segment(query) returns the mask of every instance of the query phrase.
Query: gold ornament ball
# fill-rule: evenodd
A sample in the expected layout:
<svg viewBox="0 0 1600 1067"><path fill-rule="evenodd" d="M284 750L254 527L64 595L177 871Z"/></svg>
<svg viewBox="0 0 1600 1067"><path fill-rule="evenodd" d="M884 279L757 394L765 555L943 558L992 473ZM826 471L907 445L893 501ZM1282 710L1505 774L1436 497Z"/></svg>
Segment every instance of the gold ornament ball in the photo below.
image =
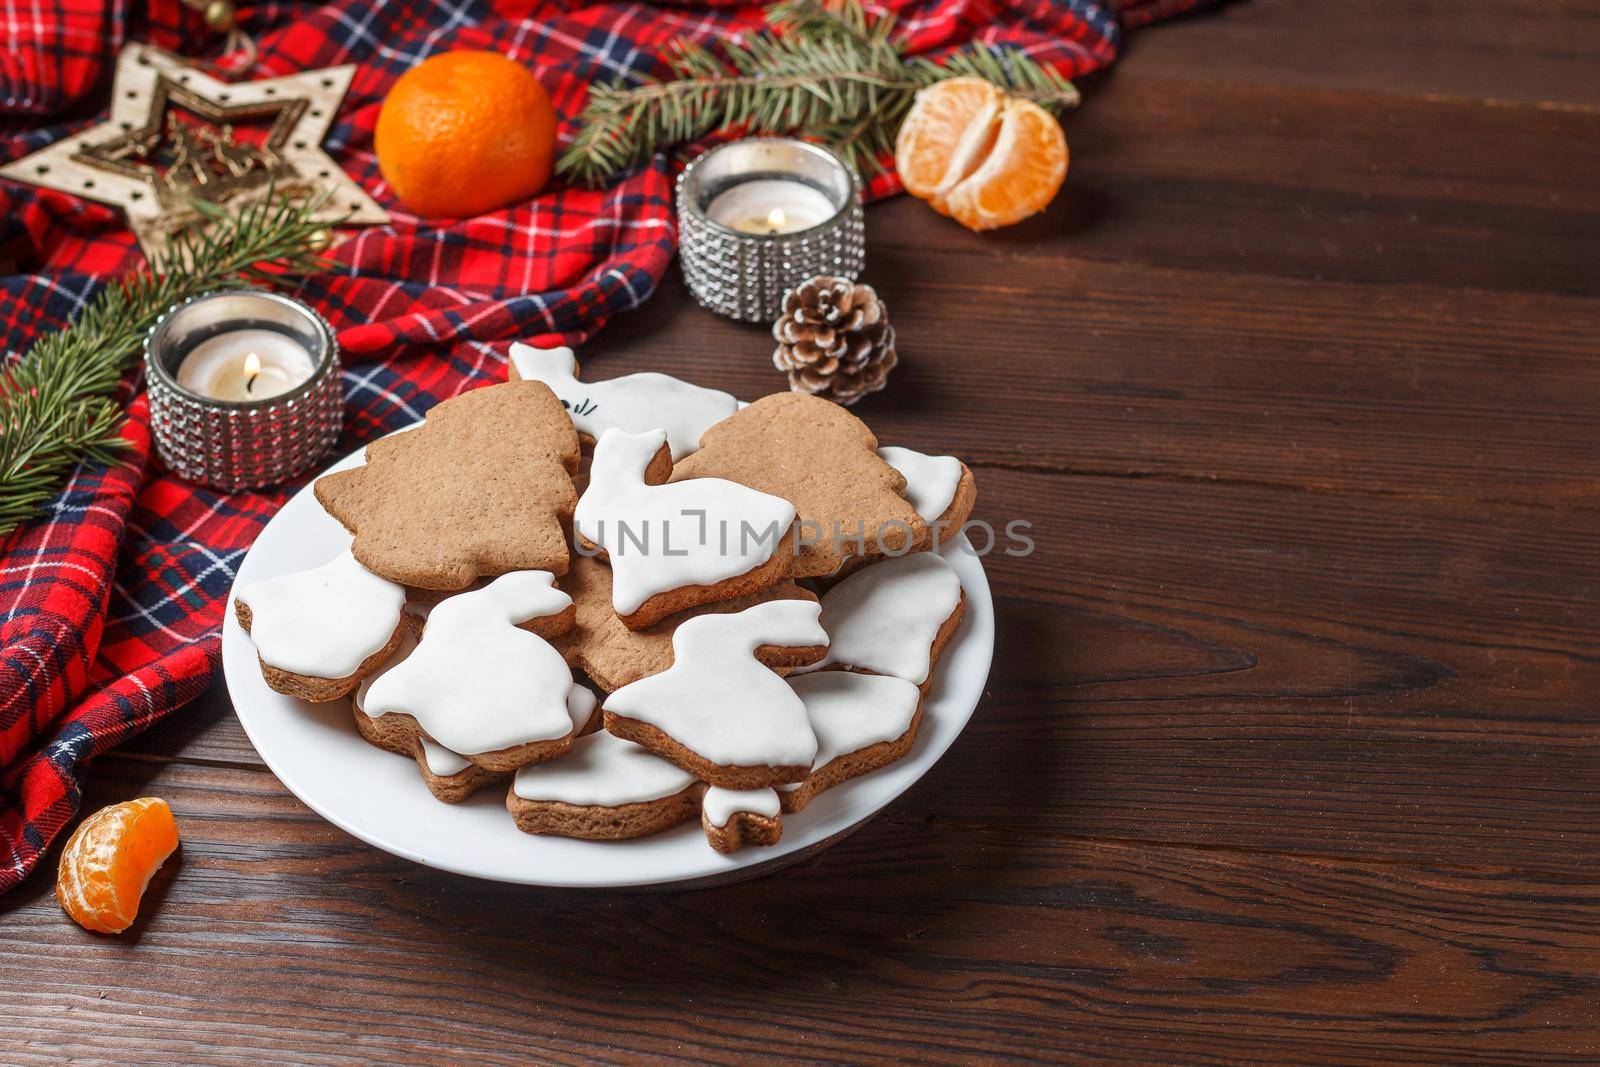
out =
<svg viewBox="0 0 1600 1067"><path fill-rule="evenodd" d="M306 248L315 253L319 253L330 247L333 242L333 231L328 228L320 228L309 235L306 241Z"/></svg>
<svg viewBox="0 0 1600 1067"><path fill-rule="evenodd" d="M214 32L224 32L233 28L235 17L235 8L231 0L212 0L206 7L204 11L204 20L207 27Z"/></svg>

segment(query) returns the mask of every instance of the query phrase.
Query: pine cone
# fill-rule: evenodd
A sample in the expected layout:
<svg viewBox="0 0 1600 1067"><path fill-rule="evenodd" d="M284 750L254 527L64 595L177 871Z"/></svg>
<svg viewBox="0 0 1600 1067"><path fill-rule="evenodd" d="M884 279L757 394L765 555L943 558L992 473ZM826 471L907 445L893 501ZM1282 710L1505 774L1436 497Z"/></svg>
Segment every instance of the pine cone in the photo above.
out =
<svg viewBox="0 0 1600 1067"><path fill-rule="evenodd" d="M791 390L825 395L846 406L884 387L889 372L896 366L895 336L884 305L871 286L820 274L785 294L784 312L771 330L778 343L774 356L775 367L788 373Z"/></svg>

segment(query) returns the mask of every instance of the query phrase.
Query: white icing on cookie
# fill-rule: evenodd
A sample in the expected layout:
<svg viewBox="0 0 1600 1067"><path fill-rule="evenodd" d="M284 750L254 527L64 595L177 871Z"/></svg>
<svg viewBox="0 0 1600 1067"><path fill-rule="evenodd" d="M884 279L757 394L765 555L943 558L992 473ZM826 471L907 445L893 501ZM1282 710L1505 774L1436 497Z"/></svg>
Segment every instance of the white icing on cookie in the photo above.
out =
<svg viewBox="0 0 1600 1067"><path fill-rule="evenodd" d="M664 374L652 372L638 373L602 381L586 382L577 380L574 352L566 346L547 350L516 342L511 346L509 359L522 379L542 381L549 386L567 409L578 432L598 439L609 427L635 432L659 428L666 431L675 461L697 450L704 430L736 411L739 402L728 393L694 385Z"/></svg>
<svg viewBox="0 0 1600 1067"><path fill-rule="evenodd" d="M400 643L395 651L379 669L362 680L354 694L353 701L355 709L365 714L365 702L370 688L375 681L405 659L415 650L417 642L412 629L409 624L403 631Z"/></svg>
<svg viewBox="0 0 1600 1067"><path fill-rule="evenodd" d="M817 745L802 702L784 680L754 658L755 649L764 645L795 648L822 645L827 637L818 622L818 604L801 600L774 600L735 613L699 615L680 624L673 635L674 663L667 671L636 681L610 694L603 706L608 711L652 725L695 753L718 766L810 766Z"/></svg>
<svg viewBox="0 0 1600 1067"><path fill-rule="evenodd" d="M601 732L576 740L568 753L560 759L527 766L517 772L512 786L515 795L525 800L561 802L574 805L612 807L661 799L679 793L695 781L694 776L632 742Z"/></svg>
<svg viewBox="0 0 1600 1067"><path fill-rule="evenodd" d="M712 786L707 789L703 799L703 811L707 822L714 827L725 827L735 813L745 812L768 817L777 817L781 810L780 800L777 792L771 788L764 788L748 790L735 790Z"/></svg>
<svg viewBox="0 0 1600 1067"><path fill-rule="evenodd" d="M469 760L424 737L421 741L425 761L431 774L441 777L450 777L467 769L471 764Z"/></svg>
<svg viewBox="0 0 1600 1067"><path fill-rule="evenodd" d="M412 715L431 740L454 752L470 755L563 737L573 732L568 698L574 682L562 656L542 638L516 626L531 619L561 613L571 602L567 595L552 588L552 575L544 571L519 571L502 576L480 589L452 596L432 608L421 640L412 655L377 679L367 691L362 709L372 717L395 711Z"/></svg>
<svg viewBox="0 0 1600 1067"><path fill-rule="evenodd" d="M953 503L962 475L962 463L954 456L933 456L898 446L885 446L878 449L878 455L906 478L907 484L904 495L921 517L930 523L944 514Z"/></svg>
<svg viewBox="0 0 1600 1067"><path fill-rule="evenodd" d="M796 516L791 502L721 478L699 478L658 485L644 484L645 471L667 436L662 429L634 433L608 428L595 447L588 485L576 507L575 527L582 536L605 549L612 572L612 603L618 614L632 614L650 597L687 586L708 585L745 574L770 560Z"/></svg>
<svg viewBox="0 0 1600 1067"><path fill-rule="evenodd" d="M869 675L843 671L827 671L790 678L790 685L803 701L818 743L813 769L819 769L836 759L876 744L898 739L909 729L921 697L918 686L900 678L883 675Z"/></svg>
<svg viewBox="0 0 1600 1067"><path fill-rule="evenodd" d="M449 777L462 772L472 765L469 760L427 738L422 738L421 743L428 768L436 776ZM567 705L575 731L581 729L587 724L597 702L596 696L584 686L574 683L567 699Z"/></svg>
<svg viewBox="0 0 1600 1067"><path fill-rule="evenodd" d="M598 702L597 696L585 686L574 682L567 698L567 704L574 730L581 730L589 723Z"/></svg>
<svg viewBox="0 0 1600 1067"><path fill-rule="evenodd" d="M919 686L929 678L931 646L940 627L954 611L961 597L961 582L950 564L933 552L919 552L877 562L846 577L822 596L822 622L831 640L826 656L817 664L801 668L800 672L816 671L831 665L859 668L904 679Z"/></svg>
<svg viewBox="0 0 1600 1067"><path fill-rule="evenodd" d="M394 634L405 599L405 587L376 576L361 566L348 549L322 567L251 583L238 591L236 598L250 609L252 621L249 635L264 663L278 669L315 678L338 679L354 675L365 659L382 649Z"/></svg>

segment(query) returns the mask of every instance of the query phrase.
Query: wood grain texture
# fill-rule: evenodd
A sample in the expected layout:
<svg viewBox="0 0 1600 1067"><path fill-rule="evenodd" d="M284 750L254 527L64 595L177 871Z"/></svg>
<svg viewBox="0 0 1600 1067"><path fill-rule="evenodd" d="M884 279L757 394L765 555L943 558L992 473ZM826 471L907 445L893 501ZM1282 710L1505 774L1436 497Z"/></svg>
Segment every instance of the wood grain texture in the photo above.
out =
<svg viewBox="0 0 1600 1067"><path fill-rule="evenodd" d="M1600 109L1600 30L1592 0L1416 0L1401 6L1382 0L1342 0L1338 3L1305 3L1300 0L1251 0L1226 4L1179 30L1134 34L1122 70L1156 70L1220 82L1465 98L1472 101L1517 102L1589 110Z"/></svg>
<svg viewBox="0 0 1600 1067"><path fill-rule="evenodd" d="M926 778L859 833L782 875L724 889L664 894L570 893L464 882L361 846L289 797L247 742L221 688L97 765L86 807L156 792L178 812L185 843L130 936L98 939L68 924L39 876L0 902L0 1062L648 1062L1597 1063L1600 1054L1600 228L1600 13L1578 2L1311 4L1256 0L1133 36L1129 57L1068 121L1074 171L1051 211L1012 230L973 236L905 198L869 210L869 273L897 324L901 360L888 389L857 408L884 442L962 455L978 473L980 520L1031 522L1036 553L987 559L999 617L997 662L974 722ZM674 271L653 299L584 347L587 373L667 370L751 398L779 387L768 334L694 309Z"/></svg>
<svg viewBox="0 0 1600 1067"><path fill-rule="evenodd" d="M89 1054L235 1063L267 1056L330 1064L353 1056L390 1061L619 1062L634 1057L733 1064L782 1052L812 1063L888 1058L978 1062L1092 1060L1291 1063L1306 1059L1371 1062L1586 1063L1600 1050L1591 1020L1600 911L1593 880L1531 876L1504 869L1364 864L1083 839L1013 826L953 827L921 813L940 786L922 783L893 812L786 875L711 892L577 894L464 883L364 848L285 797L269 773L168 764L148 777L129 761L103 767L91 801L156 791L187 813L182 859L152 890L158 902L122 941L65 928L35 881L4 903L0 980L9 991L8 1060L51 1063L65 1040ZM41 972L34 961L47 952L57 965Z"/></svg>

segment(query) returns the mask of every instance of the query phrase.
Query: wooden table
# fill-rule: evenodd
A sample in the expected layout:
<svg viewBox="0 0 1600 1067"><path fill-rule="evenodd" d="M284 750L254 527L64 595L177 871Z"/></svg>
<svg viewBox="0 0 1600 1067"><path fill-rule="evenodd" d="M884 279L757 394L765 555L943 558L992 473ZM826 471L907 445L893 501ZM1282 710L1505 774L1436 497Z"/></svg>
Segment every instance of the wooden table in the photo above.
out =
<svg viewBox="0 0 1600 1067"><path fill-rule="evenodd" d="M185 845L129 937L94 938L64 921L42 876L0 901L0 1061L211 1061L800 1059L1596 1063L1600 1053L1600 246L1600 20L1593 3L1252 2L1142 33L1067 126L1075 160L1066 191L1045 216L1007 231L973 236L904 198L869 211L870 276L891 307L903 357L888 390L858 408L884 440L963 455L979 474L980 518L1034 522L1038 554L988 560L1001 626L989 692L966 734L921 783L845 843L780 875L720 891L644 894L541 891L469 882L386 856L337 831L290 797L245 741L221 689L96 767L88 806L156 792L180 813ZM611 326L587 352L597 374L660 368L752 396L778 387L765 335L694 309L675 275L643 309Z"/></svg>

